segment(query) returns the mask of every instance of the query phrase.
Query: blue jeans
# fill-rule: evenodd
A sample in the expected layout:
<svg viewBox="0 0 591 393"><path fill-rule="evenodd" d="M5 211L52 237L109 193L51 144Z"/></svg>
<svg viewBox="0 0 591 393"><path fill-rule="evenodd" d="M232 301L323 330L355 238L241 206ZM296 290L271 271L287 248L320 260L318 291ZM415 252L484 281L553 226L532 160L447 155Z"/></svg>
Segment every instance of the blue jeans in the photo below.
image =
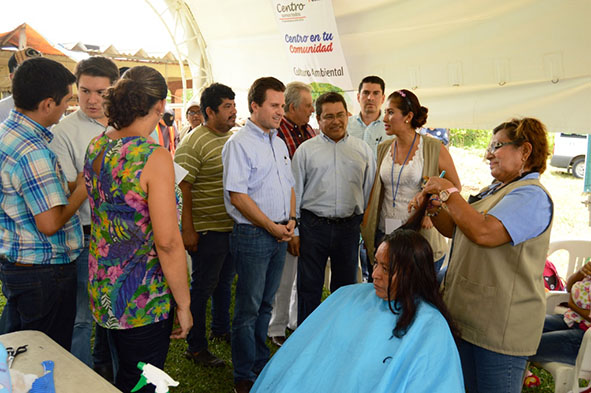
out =
<svg viewBox="0 0 591 393"><path fill-rule="evenodd" d="M460 339L459 351L464 378L465 387L468 393L519 393L521 390L527 359L525 356L516 356L506 355L494 352L464 341Z"/></svg>
<svg viewBox="0 0 591 393"><path fill-rule="evenodd" d="M110 343L119 367L115 377L115 386L123 392L130 392L140 379L142 371L137 368L138 362L150 363L156 367L163 370L169 347L174 318L172 316L166 320L140 327L128 329L107 329ZM146 393L155 391L155 385L149 384L136 392ZM175 312L172 307L171 313Z"/></svg>
<svg viewBox="0 0 591 393"><path fill-rule="evenodd" d="M198 251L190 253L193 267L191 286L191 309L194 324L187 338L189 352L200 352L208 348L206 336L206 311L208 299L213 295L212 302L212 333L218 335L230 332L230 323L229 310L231 295L231 287L235 272L229 250L229 244L230 232L222 232L208 231L199 233Z"/></svg>
<svg viewBox="0 0 591 393"><path fill-rule="evenodd" d="M359 215L341 221L331 222L324 218L319 217L303 209L301 213L300 236L300 255L298 263L297 279L298 301L298 326L320 305L327 258L331 258L331 274L330 291L333 292L342 286L356 283L357 275L360 226L363 216Z"/></svg>
<svg viewBox="0 0 591 393"><path fill-rule="evenodd" d="M76 310L76 267L74 263L55 265L43 264L45 265L17 266L0 257L0 279L2 283L2 290L7 300L4 310L7 332L11 332L23 330L37 330L43 332L64 348L69 351L71 346L73 328Z"/></svg>
<svg viewBox="0 0 591 393"><path fill-rule="evenodd" d="M88 285L88 267L89 245L89 235L84 235L84 245L82 252L76 260L77 277L76 312L71 347L71 353L88 366L92 368L93 363L92 361L90 341L92 330L92 314L90 308Z"/></svg>
<svg viewBox="0 0 591 393"><path fill-rule="evenodd" d="M576 323L572 328L565 324L563 318L563 314L555 314L553 315L546 315L542 337L536 354L529 359L534 362L560 362L575 365L579 349L585 332Z"/></svg>
<svg viewBox="0 0 591 393"><path fill-rule="evenodd" d="M230 250L238 276L232 332L232 357L235 381L247 380L254 381L269 359L270 351L266 344L267 331L271 314L274 297L279 285L285 259L287 243L278 241L264 229L250 225L242 224L236 224L230 238Z"/></svg>

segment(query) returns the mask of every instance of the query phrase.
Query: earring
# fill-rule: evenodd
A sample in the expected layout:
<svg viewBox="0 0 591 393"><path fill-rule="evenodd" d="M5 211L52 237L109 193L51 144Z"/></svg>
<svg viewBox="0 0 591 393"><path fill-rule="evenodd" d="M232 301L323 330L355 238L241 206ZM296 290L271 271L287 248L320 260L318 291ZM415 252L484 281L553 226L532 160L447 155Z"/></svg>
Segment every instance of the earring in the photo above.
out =
<svg viewBox="0 0 591 393"><path fill-rule="evenodd" d="M408 124L410 122L407 120L404 122Z"/></svg>

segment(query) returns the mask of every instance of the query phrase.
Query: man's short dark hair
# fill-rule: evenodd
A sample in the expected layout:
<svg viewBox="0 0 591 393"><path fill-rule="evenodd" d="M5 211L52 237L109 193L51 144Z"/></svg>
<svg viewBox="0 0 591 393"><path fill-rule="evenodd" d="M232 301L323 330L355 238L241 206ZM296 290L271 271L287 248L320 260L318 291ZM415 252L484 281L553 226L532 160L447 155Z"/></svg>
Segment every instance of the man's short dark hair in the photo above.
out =
<svg viewBox="0 0 591 393"><path fill-rule="evenodd" d="M279 92L285 92L285 86L282 82L277 79L273 77L263 77L256 80L255 81L250 88L248 94L248 107L251 114L253 112L252 105L253 102L260 106L263 104L266 99L266 94L267 90L273 90Z"/></svg>
<svg viewBox="0 0 591 393"><path fill-rule="evenodd" d="M84 75L95 77L105 77L109 79L111 85L119 79L119 70L116 64L111 59L101 56L94 56L80 61L76 66L75 72L76 80L76 84L78 85L81 76Z"/></svg>
<svg viewBox="0 0 591 393"><path fill-rule="evenodd" d="M335 103L342 102L344 107L345 111L347 111L347 107L346 102L343 96L336 92L328 92L321 95L316 101L316 114L317 118L320 118L322 111L322 105L325 103Z"/></svg>
<svg viewBox="0 0 591 393"><path fill-rule="evenodd" d="M224 99L235 100L235 94L231 88L225 85L218 83L214 83L209 86L203 90L200 99L200 109L206 122L208 120L208 116L206 112L206 108L211 108L216 114L219 110L219 107Z"/></svg>
<svg viewBox="0 0 591 393"><path fill-rule="evenodd" d="M76 81L75 76L65 67L61 64L53 60L46 58L39 57L30 59L22 63L16 70L12 83L12 90L15 107L21 109L32 111L37 110L40 102L48 98L52 98L58 106L62 100L69 92L69 86Z"/></svg>
<svg viewBox="0 0 591 393"><path fill-rule="evenodd" d="M359 85L358 89L358 93L360 93L362 89L363 84L366 83L379 84L381 88L382 92L382 94L385 94L385 83L383 79L377 76L365 76L367 77L363 78Z"/></svg>

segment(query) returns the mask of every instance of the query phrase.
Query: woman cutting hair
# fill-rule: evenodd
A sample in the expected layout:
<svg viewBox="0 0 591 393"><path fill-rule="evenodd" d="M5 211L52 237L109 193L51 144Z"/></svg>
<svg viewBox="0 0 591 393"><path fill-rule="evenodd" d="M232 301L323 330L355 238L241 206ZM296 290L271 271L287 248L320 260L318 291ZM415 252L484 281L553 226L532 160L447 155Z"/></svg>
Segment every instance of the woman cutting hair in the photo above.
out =
<svg viewBox="0 0 591 393"><path fill-rule="evenodd" d="M461 331L460 354L467 392L520 392L527 356L534 354L540 340L545 313L545 294L542 274L548 249L553 211L553 204L548 192L539 181L540 175L544 172L549 151L545 126L537 119L525 118L502 123L493 130L492 140L486 152L494 182L466 202L448 179L431 177L424 188L424 197L430 197L428 211L437 229L446 236L453 237L452 251L444 285L443 297L454 321ZM416 199L412 205L417 206L421 201Z"/></svg>

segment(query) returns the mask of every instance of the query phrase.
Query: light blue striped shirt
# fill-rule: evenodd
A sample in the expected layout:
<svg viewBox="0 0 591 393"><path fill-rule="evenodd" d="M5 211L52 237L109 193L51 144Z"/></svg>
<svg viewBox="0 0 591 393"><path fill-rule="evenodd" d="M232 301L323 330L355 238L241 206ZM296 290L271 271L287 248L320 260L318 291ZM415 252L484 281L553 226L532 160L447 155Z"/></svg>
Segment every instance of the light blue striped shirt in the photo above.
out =
<svg viewBox="0 0 591 393"><path fill-rule="evenodd" d="M222 151L223 171L224 201L228 213L238 224L252 224L230 203L230 192L247 194L267 217L274 222L286 221L290 216L291 191L294 186L294 180L291 170L291 163L286 145L282 139L277 136L277 130L266 133L249 119L244 126L227 141Z"/></svg>
<svg viewBox="0 0 591 393"><path fill-rule="evenodd" d="M47 146L54 136L49 130L19 112L13 110L6 121L0 124L0 173L2 180L0 184L0 254L10 261L28 264L59 264L70 263L79 255L83 247L83 235L78 213L74 214L54 235L48 236L40 232L33 217L58 205L67 205L69 193L67 186L67 181L56 156Z"/></svg>
<svg viewBox="0 0 591 393"><path fill-rule="evenodd" d="M376 170L376 161L370 148L367 144L359 139L347 135L336 143L331 139L322 133L317 136L302 143L296 152L293 158L292 170L295 178L296 211L299 218L301 208L310 211L318 216L330 218L344 218L363 213L367 204L373 183Z"/></svg>
<svg viewBox="0 0 591 393"><path fill-rule="evenodd" d="M377 146L383 141L393 138L393 136L386 135L384 121L381 119L382 115L381 112L377 119L368 125L365 125L360 114L349 116L347 130L348 134L364 141L369 145L375 157L377 157Z"/></svg>

